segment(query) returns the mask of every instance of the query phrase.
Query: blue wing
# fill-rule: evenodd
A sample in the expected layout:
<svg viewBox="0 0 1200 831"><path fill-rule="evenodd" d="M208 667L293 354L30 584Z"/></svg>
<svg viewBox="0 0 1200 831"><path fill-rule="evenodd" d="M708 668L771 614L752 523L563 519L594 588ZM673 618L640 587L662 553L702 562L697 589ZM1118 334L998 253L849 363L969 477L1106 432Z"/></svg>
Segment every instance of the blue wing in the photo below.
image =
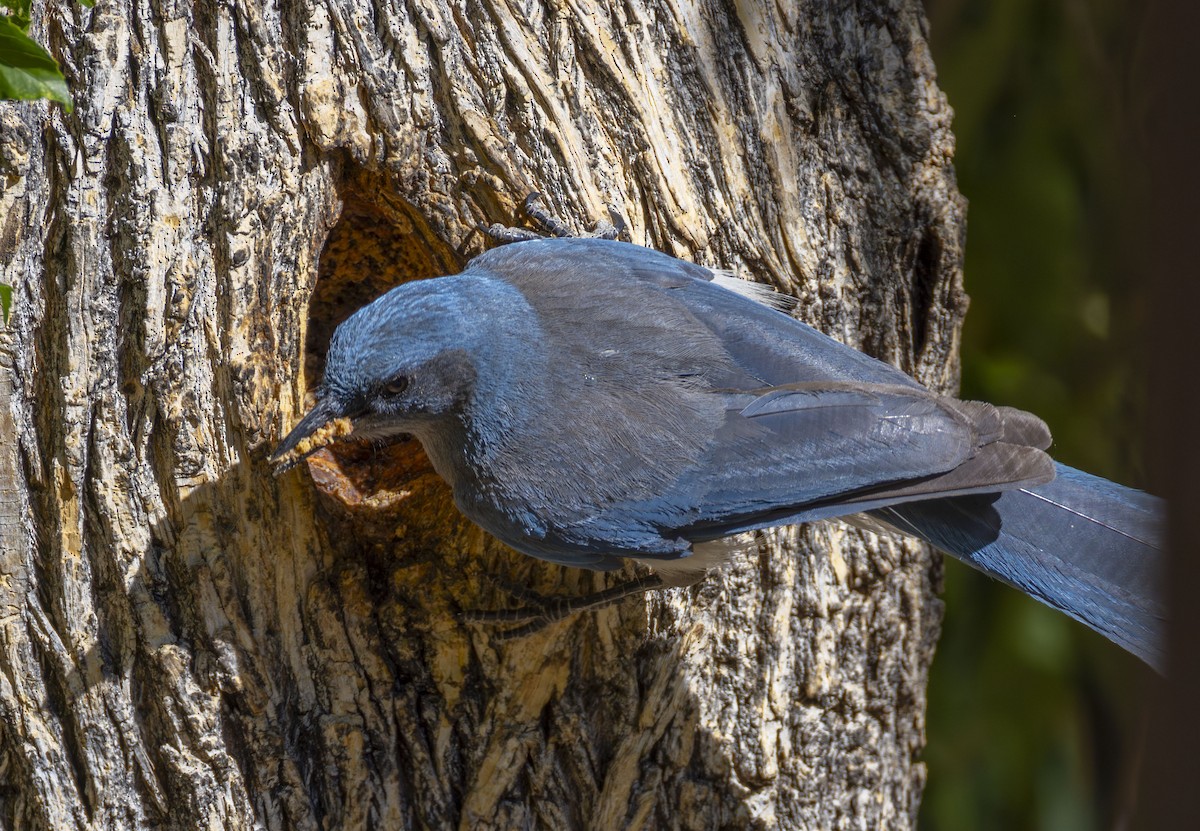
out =
<svg viewBox="0 0 1200 831"><path fill-rule="evenodd" d="M618 554L648 561L687 557L690 545L757 528L869 512L874 519L919 537L1084 622L1155 666L1162 666L1162 503L1151 497L1053 463L1043 451L1051 442L1045 423L1023 411L938 396L900 372L772 309L723 288L717 272L636 246L591 240L555 240L519 244L489 253L475 263L517 285L568 354L556 370L589 374L592 349L624 355L615 401L638 411L612 445L627 451L611 470L584 471L580 483L602 507L572 525L570 539L552 538L537 556L592 567L612 567ZM589 408L581 394L571 428L575 437L611 432L607 407ZM628 459L640 459L648 485L614 498L611 483L633 479Z"/></svg>
<svg viewBox="0 0 1200 831"><path fill-rule="evenodd" d="M575 239L527 242L492 251L471 264L515 283L563 344L572 331L586 332L586 346L595 351L608 344L642 375L643 390L633 389L639 403L670 388L676 396L669 418L677 435L692 436L695 452L653 493L615 501L592 525L613 530L638 524L654 525L664 537L703 541L755 528L842 515L901 501L1044 482L1053 477L1052 463L1041 451L1050 441L1044 423L1027 413L938 396L897 369L846 346L791 317L714 283L716 272L657 252L623 243ZM684 344L685 360L665 353L664 345ZM660 453L643 450L645 465L655 465ZM628 436L621 445L636 448L639 436ZM620 319L597 321L611 309ZM578 427L599 434L606 426ZM640 380L620 379L624 388Z"/></svg>

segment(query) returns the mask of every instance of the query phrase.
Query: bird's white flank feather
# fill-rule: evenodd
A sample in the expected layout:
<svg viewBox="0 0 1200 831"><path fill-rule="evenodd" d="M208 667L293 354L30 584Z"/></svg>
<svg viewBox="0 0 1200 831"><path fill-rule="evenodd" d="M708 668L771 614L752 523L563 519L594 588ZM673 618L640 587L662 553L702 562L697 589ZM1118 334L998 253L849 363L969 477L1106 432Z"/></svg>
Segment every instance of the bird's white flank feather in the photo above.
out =
<svg viewBox="0 0 1200 831"><path fill-rule="evenodd" d="M731 269L709 268L714 276L712 282L725 289L779 311L787 312L796 306L797 302L795 298L777 291L771 287L738 277Z"/></svg>

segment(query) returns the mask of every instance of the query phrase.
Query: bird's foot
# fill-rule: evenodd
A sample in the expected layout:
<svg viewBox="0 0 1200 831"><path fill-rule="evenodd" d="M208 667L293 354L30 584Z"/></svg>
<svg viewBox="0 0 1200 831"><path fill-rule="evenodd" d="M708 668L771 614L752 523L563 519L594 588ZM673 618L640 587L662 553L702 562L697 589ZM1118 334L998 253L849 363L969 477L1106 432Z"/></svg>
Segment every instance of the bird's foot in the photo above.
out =
<svg viewBox="0 0 1200 831"><path fill-rule="evenodd" d="M499 244L503 244L555 237L559 238L578 237L614 240L628 236L626 223L621 215L611 206L608 209L611 221L599 221L591 233L581 235L575 234L567 224L545 211L540 205L542 198L540 193L534 192L527 196L522 207L522 213L536 229L506 226L498 223L486 227L480 226L481 231Z"/></svg>
<svg viewBox="0 0 1200 831"><path fill-rule="evenodd" d="M600 591L581 596L544 596L523 587L492 578L500 588L523 604L521 608L491 611L471 611L460 613L459 619L467 623L494 624L522 624L495 634L496 639L503 641L527 636L578 612L601 609L614 604L630 596L664 587L662 579L653 573L648 573Z"/></svg>

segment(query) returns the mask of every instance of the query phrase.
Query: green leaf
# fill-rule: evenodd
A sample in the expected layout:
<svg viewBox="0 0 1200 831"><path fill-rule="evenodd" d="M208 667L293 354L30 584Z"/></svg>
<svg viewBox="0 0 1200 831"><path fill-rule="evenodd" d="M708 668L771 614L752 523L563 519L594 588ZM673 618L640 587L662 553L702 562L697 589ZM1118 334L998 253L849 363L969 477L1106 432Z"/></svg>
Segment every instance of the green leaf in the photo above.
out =
<svg viewBox="0 0 1200 831"><path fill-rule="evenodd" d="M45 49L28 37L8 15L0 15L0 99L33 99L46 98L60 102L70 111L73 105L65 80L57 64Z"/></svg>
<svg viewBox="0 0 1200 831"><path fill-rule="evenodd" d="M95 0L79 0L80 4L81 5L86 8L90 8L94 7Z"/></svg>
<svg viewBox="0 0 1200 831"><path fill-rule="evenodd" d="M12 301L12 286L5 284L0 284L0 315L2 315L3 322L6 326L9 318Z"/></svg>
<svg viewBox="0 0 1200 831"><path fill-rule="evenodd" d="M27 32L30 24L31 0L0 0L0 8L8 8L11 12L10 18L22 32Z"/></svg>

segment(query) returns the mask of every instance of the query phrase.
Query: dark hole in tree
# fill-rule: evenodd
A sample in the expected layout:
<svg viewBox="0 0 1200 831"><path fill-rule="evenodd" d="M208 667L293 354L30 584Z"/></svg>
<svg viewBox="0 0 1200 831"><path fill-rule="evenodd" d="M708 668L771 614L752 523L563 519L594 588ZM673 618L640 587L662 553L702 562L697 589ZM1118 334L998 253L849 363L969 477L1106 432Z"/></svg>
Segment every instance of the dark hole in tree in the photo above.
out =
<svg viewBox="0 0 1200 831"><path fill-rule="evenodd" d="M919 243L913 263L911 290L913 352L914 358L919 357L925 348L928 335L929 319L935 303L935 292L940 272L942 252L941 242L934 227L926 230Z"/></svg>
<svg viewBox="0 0 1200 831"><path fill-rule="evenodd" d="M424 220L408 205L400 203L381 205L354 193L345 197L342 214L329 236L321 257L318 278L310 303L305 348L305 367L310 407L323 373L327 349L336 326L357 310L394 287L408 281L455 273L462 267L457 255L433 234ZM416 515L431 522L444 514L443 506L449 507L449 491L437 476L417 442L410 439L385 443L345 442L320 450L307 459L309 471L327 506L337 515L353 517L354 533L359 539L392 537L398 522L408 524Z"/></svg>

